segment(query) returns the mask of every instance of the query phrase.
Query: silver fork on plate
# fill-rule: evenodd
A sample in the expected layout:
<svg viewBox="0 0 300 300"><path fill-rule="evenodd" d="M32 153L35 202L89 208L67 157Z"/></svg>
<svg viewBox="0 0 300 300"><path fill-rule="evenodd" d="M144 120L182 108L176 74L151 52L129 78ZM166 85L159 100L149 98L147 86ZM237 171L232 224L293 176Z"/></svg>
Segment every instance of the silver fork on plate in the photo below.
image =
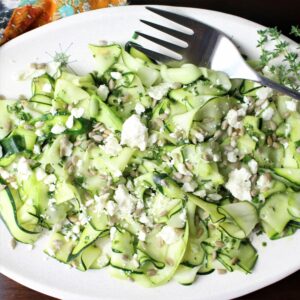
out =
<svg viewBox="0 0 300 300"><path fill-rule="evenodd" d="M192 30L194 34L187 34L183 32L144 20L140 20L145 24L167 34L187 43L188 47L183 47L179 45L160 39L138 31L136 33L140 36L181 55L181 59L172 58L168 56L145 48L137 44L132 44L132 46L143 52L151 58L164 63L168 63L175 60L182 62L187 61L200 66L227 73L230 78L248 79L269 87L300 101L300 93L287 87L277 83L259 74L255 71L245 62L234 43L221 31L201 22L175 13L151 7L147 7L148 10Z"/></svg>

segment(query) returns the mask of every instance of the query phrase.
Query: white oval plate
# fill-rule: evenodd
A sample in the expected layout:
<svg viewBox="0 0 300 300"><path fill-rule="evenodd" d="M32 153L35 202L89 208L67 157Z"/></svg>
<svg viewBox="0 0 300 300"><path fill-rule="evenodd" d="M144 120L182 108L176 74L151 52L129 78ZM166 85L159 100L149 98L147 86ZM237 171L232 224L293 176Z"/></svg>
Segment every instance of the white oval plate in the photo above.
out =
<svg viewBox="0 0 300 300"><path fill-rule="evenodd" d="M106 270L82 272L72 269L52 259L46 259L46 255L42 251L42 243L38 244L31 252L26 245L18 245L14 251L10 245L11 237L1 221L0 223L0 272L17 281L31 288L54 297L73 300L98 299L163 300L167 299L180 300L219 299L227 299L240 296L258 289L277 281L294 272L300 268L300 257L297 252L300 247L300 232L292 236L276 241L269 241L264 237L254 238L254 243L259 253L259 259L252 275L247 275L237 272L224 275L213 274L199 277L196 283L191 286L185 287L173 282L158 288L146 289L133 283L114 279L110 277ZM0 48L0 94L14 98L21 94L27 94L31 91L29 82L19 82L15 80L17 74L32 62L49 62L56 53L65 52L70 56L69 61L72 68L79 72L91 71L93 67L93 60L87 48L88 43L96 43L101 40L116 41L120 43L124 43L129 40L134 30L152 31L139 22L140 18L162 22L166 22L149 12L142 6L125 7L104 9L81 14L55 22L25 34ZM257 57L256 43L257 39L257 30L264 27L252 22L234 16L212 11L189 8L166 8L198 19L219 28L232 37L245 53L252 57ZM267 241L267 247L262 247L262 241ZM156 36L160 35L155 31Z"/></svg>

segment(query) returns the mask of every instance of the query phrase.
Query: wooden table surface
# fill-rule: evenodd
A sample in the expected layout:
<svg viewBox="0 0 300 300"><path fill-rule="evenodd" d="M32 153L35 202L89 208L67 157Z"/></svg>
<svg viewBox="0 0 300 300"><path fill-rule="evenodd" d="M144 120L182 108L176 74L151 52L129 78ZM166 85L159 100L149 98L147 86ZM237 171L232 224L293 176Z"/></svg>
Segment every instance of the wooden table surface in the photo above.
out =
<svg viewBox="0 0 300 300"><path fill-rule="evenodd" d="M154 1L142 0L137 1L131 0L131 4L155 4L172 5L194 7L216 10L240 16L262 24L268 26L278 26L285 34L289 34L291 25L300 24L300 0L286 0L282 1L270 0L198 0L158 0ZM281 281L263 289L239 299L259 299L286 300L299 299L300 285L300 271ZM9 279L0 274L0 300L51 300L52 298L33 291Z"/></svg>

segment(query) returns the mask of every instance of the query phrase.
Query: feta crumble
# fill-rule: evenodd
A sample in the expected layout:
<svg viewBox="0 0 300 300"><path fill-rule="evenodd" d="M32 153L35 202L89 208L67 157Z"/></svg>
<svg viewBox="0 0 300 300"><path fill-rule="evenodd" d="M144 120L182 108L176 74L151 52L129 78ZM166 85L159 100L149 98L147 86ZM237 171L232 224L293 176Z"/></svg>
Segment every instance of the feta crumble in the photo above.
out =
<svg viewBox="0 0 300 300"><path fill-rule="evenodd" d="M37 168L36 169L36 177L38 181L41 181L45 179L47 175L44 170L40 167L39 167Z"/></svg>
<svg viewBox="0 0 300 300"><path fill-rule="evenodd" d="M179 240L180 236L181 235L177 233L176 229L170 226L167 225L162 228L163 229L159 232L158 236L168 245L172 244Z"/></svg>
<svg viewBox="0 0 300 300"><path fill-rule="evenodd" d="M199 190L193 193L193 194L201 198L204 198L206 195L206 191L204 190Z"/></svg>
<svg viewBox="0 0 300 300"><path fill-rule="evenodd" d="M33 149L33 153L36 154L40 154L41 152L40 146L37 144L35 144Z"/></svg>
<svg viewBox="0 0 300 300"><path fill-rule="evenodd" d="M118 80L122 78L122 74L119 72L111 72L110 74L113 79Z"/></svg>
<svg viewBox="0 0 300 300"><path fill-rule="evenodd" d="M135 197L130 194L124 184L119 184L115 192L114 196L114 200L116 201L119 211L121 217L124 217L131 214L133 211L135 207L135 203L136 201Z"/></svg>
<svg viewBox="0 0 300 300"><path fill-rule="evenodd" d="M252 174L256 174L258 170L258 163L255 161L257 160L251 159L248 163L249 168Z"/></svg>
<svg viewBox="0 0 300 300"><path fill-rule="evenodd" d="M155 100L159 101L160 100L165 96L166 96L169 90L169 89L174 88L178 88L178 84L174 83L161 83L161 84L154 86L150 87L148 90L148 95Z"/></svg>
<svg viewBox="0 0 300 300"><path fill-rule="evenodd" d="M66 127L70 129L73 127L74 123L74 119L73 115L70 115L67 120L66 123Z"/></svg>
<svg viewBox="0 0 300 300"><path fill-rule="evenodd" d="M18 174L22 180L27 180L32 173L32 171L29 165L28 160L27 160L23 157L21 157L18 162L17 168Z"/></svg>
<svg viewBox="0 0 300 300"><path fill-rule="evenodd" d="M124 123L122 128L121 139L121 143L122 145L126 144L128 146L132 148L136 147L143 151L146 149L148 137L148 129L141 121L138 115L133 115L127 119Z"/></svg>
<svg viewBox="0 0 300 300"><path fill-rule="evenodd" d="M236 149L227 153L227 160L232 163L234 163L238 161L238 157L239 153L238 149Z"/></svg>
<svg viewBox="0 0 300 300"><path fill-rule="evenodd" d="M111 134L104 140L104 145L102 146L101 147L106 154L112 156L117 156L122 150L122 148L117 139Z"/></svg>
<svg viewBox="0 0 300 300"><path fill-rule="evenodd" d="M198 185L195 181L190 181L192 182L185 182L182 187L185 192L192 192L196 190L194 189L196 189Z"/></svg>
<svg viewBox="0 0 300 300"><path fill-rule="evenodd" d="M51 132L54 134L60 134L66 130L66 127L61 125L56 124L52 127Z"/></svg>
<svg viewBox="0 0 300 300"><path fill-rule="evenodd" d="M104 84L103 84L99 86L97 90L97 92L101 99L104 101L106 100L109 94L109 88Z"/></svg>
<svg viewBox="0 0 300 300"><path fill-rule="evenodd" d="M297 104L295 100L288 100L290 101L286 101L286 108L290 111L292 112L297 110Z"/></svg>
<svg viewBox="0 0 300 300"><path fill-rule="evenodd" d="M240 200L246 200L251 201L252 198L250 192L251 188L251 184L250 180L251 174L246 168L242 167L242 168L231 171L229 175L229 179L225 186L231 193L234 197Z"/></svg>
<svg viewBox="0 0 300 300"><path fill-rule="evenodd" d="M274 109L271 107L266 108L264 111L263 110L261 117L262 115L263 120L268 121L272 119L274 113Z"/></svg>
<svg viewBox="0 0 300 300"><path fill-rule="evenodd" d="M135 112L139 115L140 115L145 112L145 108L141 103L137 103L135 107Z"/></svg>
<svg viewBox="0 0 300 300"><path fill-rule="evenodd" d="M113 216L116 212L117 206L116 208L116 203L113 201L108 201L106 207L107 214L110 216Z"/></svg>
<svg viewBox="0 0 300 300"><path fill-rule="evenodd" d="M144 230L140 230L138 234L138 239L141 241L145 241L146 239L146 232Z"/></svg>
<svg viewBox="0 0 300 300"><path fill-rule="evenodd" d="M269 188L270 188L272 184L271 183L270 177L266 174L262 174L257 181L257 186L260 191L265 191Z"/></svg>
<svg viewBox="0 0 300 300"><path fill-rule="evenodd" d="M80 107L78 108L72 108L71 111L71 115L75 118L77 119L82 117L85 111L84 108Z"/></svg>
<svg viewBox="0 0 300 300"><path fill-rule="evenodd" d="M116 227L111 227L110 230L110 238L112 241L115 237L115 235L117 231Z"/></svg>
<svg viewBox="0 0 300 300"><path fill-rule="evenodd" d="M273 92L271 88L266 87L262 87L258 89L257 88L256 95L257 96L259 100L264 100L271 97L273 94Z"/></svg>
<svg viewBox="0 0 300 300"><path fill-rule="evenodd" d="M235 109L230 109L227 114L226 116L226 120L228 121L229 126L231 126L233 128L240 128L241 126L241 122L238 121L238 117L239 117L238 111L234 110Z"/></svg>

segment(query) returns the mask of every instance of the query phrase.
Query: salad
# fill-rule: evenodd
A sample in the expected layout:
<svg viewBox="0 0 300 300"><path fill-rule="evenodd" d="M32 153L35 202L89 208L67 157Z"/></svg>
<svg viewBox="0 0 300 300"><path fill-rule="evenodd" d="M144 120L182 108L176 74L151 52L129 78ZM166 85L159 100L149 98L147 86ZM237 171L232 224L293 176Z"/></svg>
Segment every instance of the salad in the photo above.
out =
<svg viewBox="0 0 300 300"><path fill-rule="evenodd" d="M173 279L184 285L192 284L199 275L209 274L215 270L220 273L239 271L251 273L259 256L251 243L252 235L265 233L270 239L277 239L294 233L300 227L300 121L299 104L294 100L248 80L230 80L226 74L188 64L176 67L157 64L134 48L125 49L116 44L89 47L95 60L95 72L80 77L61 65L55 72L43 72L32 80L32 98L0 101L0 179L0 215L14 239L20 243L33 244L44 234L49 235L45 253L61 262L83 271L105 268L115 277L130 280L149 287L161 285ZM35 66L40 72L43 66Z"/></svg>

